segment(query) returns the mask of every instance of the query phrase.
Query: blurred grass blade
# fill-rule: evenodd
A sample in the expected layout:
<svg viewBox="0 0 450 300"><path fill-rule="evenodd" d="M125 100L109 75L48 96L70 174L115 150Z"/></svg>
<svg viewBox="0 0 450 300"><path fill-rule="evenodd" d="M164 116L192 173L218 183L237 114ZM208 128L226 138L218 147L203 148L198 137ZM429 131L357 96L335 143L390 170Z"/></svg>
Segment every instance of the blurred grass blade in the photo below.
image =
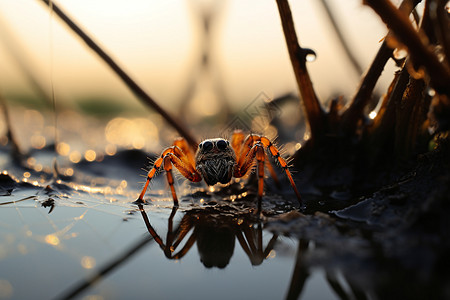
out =
<svg viewBox="0 0 450 300"><path fill-rule="evenodd" d="M75 23L69 18L65 12L63 12L55 2L50 0L42 0L70 29L84 41L86 45L90 48L114 71L130 89L143 103L149 106L159 113L180 135L186 139L191 146L196 147L197 145L197 141L183 125L178 122L167 112L155 102L155 100L138 85L135 80L130 77L114 60Z"/></svg>
<svg viewBox="0 0 450 300"><path fill-rule="evenodd" d="M383 21L394 34L396 39L407 47L414 65L424 67L430 78L430 82L434 89L439 93L450 95L450 69L439 61L438 57L433 52L429 44L422 31L417 32L413 27L407 15L396 8L390 1L384 0L364 0L364 4L368 5L380 16Z"/></svg>
<svg viewBox="0 0 450 300"><path fill-rule="evenodd" d="M297 83L304 106L310 128L312 138L320 136L323 131L324 121L324 113L321 107L313 87L306 65L306 56L311 53L311 49L302 48L299 44L294 25L291 11L287 0L277 0L277 3L283 30L290 58L297 82Z"/></svg>

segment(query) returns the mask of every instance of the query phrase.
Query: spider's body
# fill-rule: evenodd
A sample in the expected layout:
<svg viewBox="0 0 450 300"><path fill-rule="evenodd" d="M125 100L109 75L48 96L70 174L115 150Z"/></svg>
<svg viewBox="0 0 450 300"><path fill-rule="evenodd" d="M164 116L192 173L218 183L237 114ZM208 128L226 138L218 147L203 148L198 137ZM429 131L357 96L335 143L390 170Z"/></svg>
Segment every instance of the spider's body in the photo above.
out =
<svg viewBox="0 0 450 300"><path fill-rule="evenodd" d="M207 185L213 185L217 183L228 184L233 177L238 178L245 176L252 167L256 159L258 182L258 197L259 201L258 206L260 207L263 193L264 183L264 174L265 164L272 175L276 180L276 176L269 161L266 165L267 151L274 157L285 171L292 187L300 203L301 199L290 172L286 161L281 156L279 151L267 137L249 134L246 138L241 131L235 131L232 136L231 142L223 138L206 139L199 144L194 155L192 150L184 139L177 139L171 147L166 148L155 162L153 167L148 173L146 182L142 191L137 201L141 203L145 202L144 197L146 191L151 180L159 170L164 169L166 172L167 178L173 197L174 205L178 205L178 201L174 185L174 181L172 171L174 165L182 175L192 182L198 182L203 179Z"/></svg>
<svg viewBox="0 0 450 300"><path fill-rule="evenodd" d="M199 144L195 157L196 169L207 184L211 186L219 182L223 184L229 183L231 181L236 163L236 155L228 140L217 138L215 139L209 139L205 140Z"/></svg>

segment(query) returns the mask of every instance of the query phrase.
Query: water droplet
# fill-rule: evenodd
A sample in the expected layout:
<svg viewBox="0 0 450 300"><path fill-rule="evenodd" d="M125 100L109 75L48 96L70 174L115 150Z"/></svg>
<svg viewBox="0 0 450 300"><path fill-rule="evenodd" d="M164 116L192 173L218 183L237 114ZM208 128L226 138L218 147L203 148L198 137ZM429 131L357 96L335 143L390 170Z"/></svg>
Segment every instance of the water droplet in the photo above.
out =
<svg viewBox="0 0 450 300"><path fill-rule="evenodd" d="M393 51L393 55L395 59L400 60L406 58L406 57L408 54L407 50L404 48L397 48Z"/></svg>
<svg viewBox="0 0 450 300"><path fill-rule="evenodd" d="M316 60L317 56L314 50L308 48L304 48L303 51L305 59L308 62L312 62Z"/></svg>
<svg viewBox="0 0 450 300"><path fill-rule="evenodd" d="M437 57L440 62L443 62L445 58L445 53L443 47L439 45L436 45L434 49L434 53L435 53Z"/></svg>
<svg viewBox="0 0 450 300"><path fill-rule="evenodd" d="M316 59L316 57L317 56L313 55L310 54L306 56L306 61L311 62L315 61Z"/></svg>

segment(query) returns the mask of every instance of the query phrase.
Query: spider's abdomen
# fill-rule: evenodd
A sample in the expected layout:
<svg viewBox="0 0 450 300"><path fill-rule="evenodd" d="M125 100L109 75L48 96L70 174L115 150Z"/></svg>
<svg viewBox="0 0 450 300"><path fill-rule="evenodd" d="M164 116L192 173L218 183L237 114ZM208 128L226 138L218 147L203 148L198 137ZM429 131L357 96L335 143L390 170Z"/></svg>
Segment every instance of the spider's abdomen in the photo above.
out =
<svg viewBox="0 0 450 300"><path fill-rule="evenodd" d="M207 185L213 185L219 182L223 184L230 183L233 173L234 166L234 162L224 159L215 159L213 160L208 160L204 161L197 165L197 169L201 174Z"/></svg>

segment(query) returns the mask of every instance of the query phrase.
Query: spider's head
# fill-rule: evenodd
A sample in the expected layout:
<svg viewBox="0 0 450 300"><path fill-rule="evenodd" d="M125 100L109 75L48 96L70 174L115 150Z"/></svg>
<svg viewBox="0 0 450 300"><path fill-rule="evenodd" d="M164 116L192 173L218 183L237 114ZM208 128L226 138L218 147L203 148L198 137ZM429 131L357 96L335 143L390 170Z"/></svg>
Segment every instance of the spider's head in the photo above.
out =
<svg viewBox="0 0 450 300"><path fill-rule="evenodd" d="M236 161L236 156L228 140L217 138L215 139L207 139L200 143L195 157L197 170L208 185L213 185L219 182L223 184L229 183L233 175L234 168Z"/></svg>

